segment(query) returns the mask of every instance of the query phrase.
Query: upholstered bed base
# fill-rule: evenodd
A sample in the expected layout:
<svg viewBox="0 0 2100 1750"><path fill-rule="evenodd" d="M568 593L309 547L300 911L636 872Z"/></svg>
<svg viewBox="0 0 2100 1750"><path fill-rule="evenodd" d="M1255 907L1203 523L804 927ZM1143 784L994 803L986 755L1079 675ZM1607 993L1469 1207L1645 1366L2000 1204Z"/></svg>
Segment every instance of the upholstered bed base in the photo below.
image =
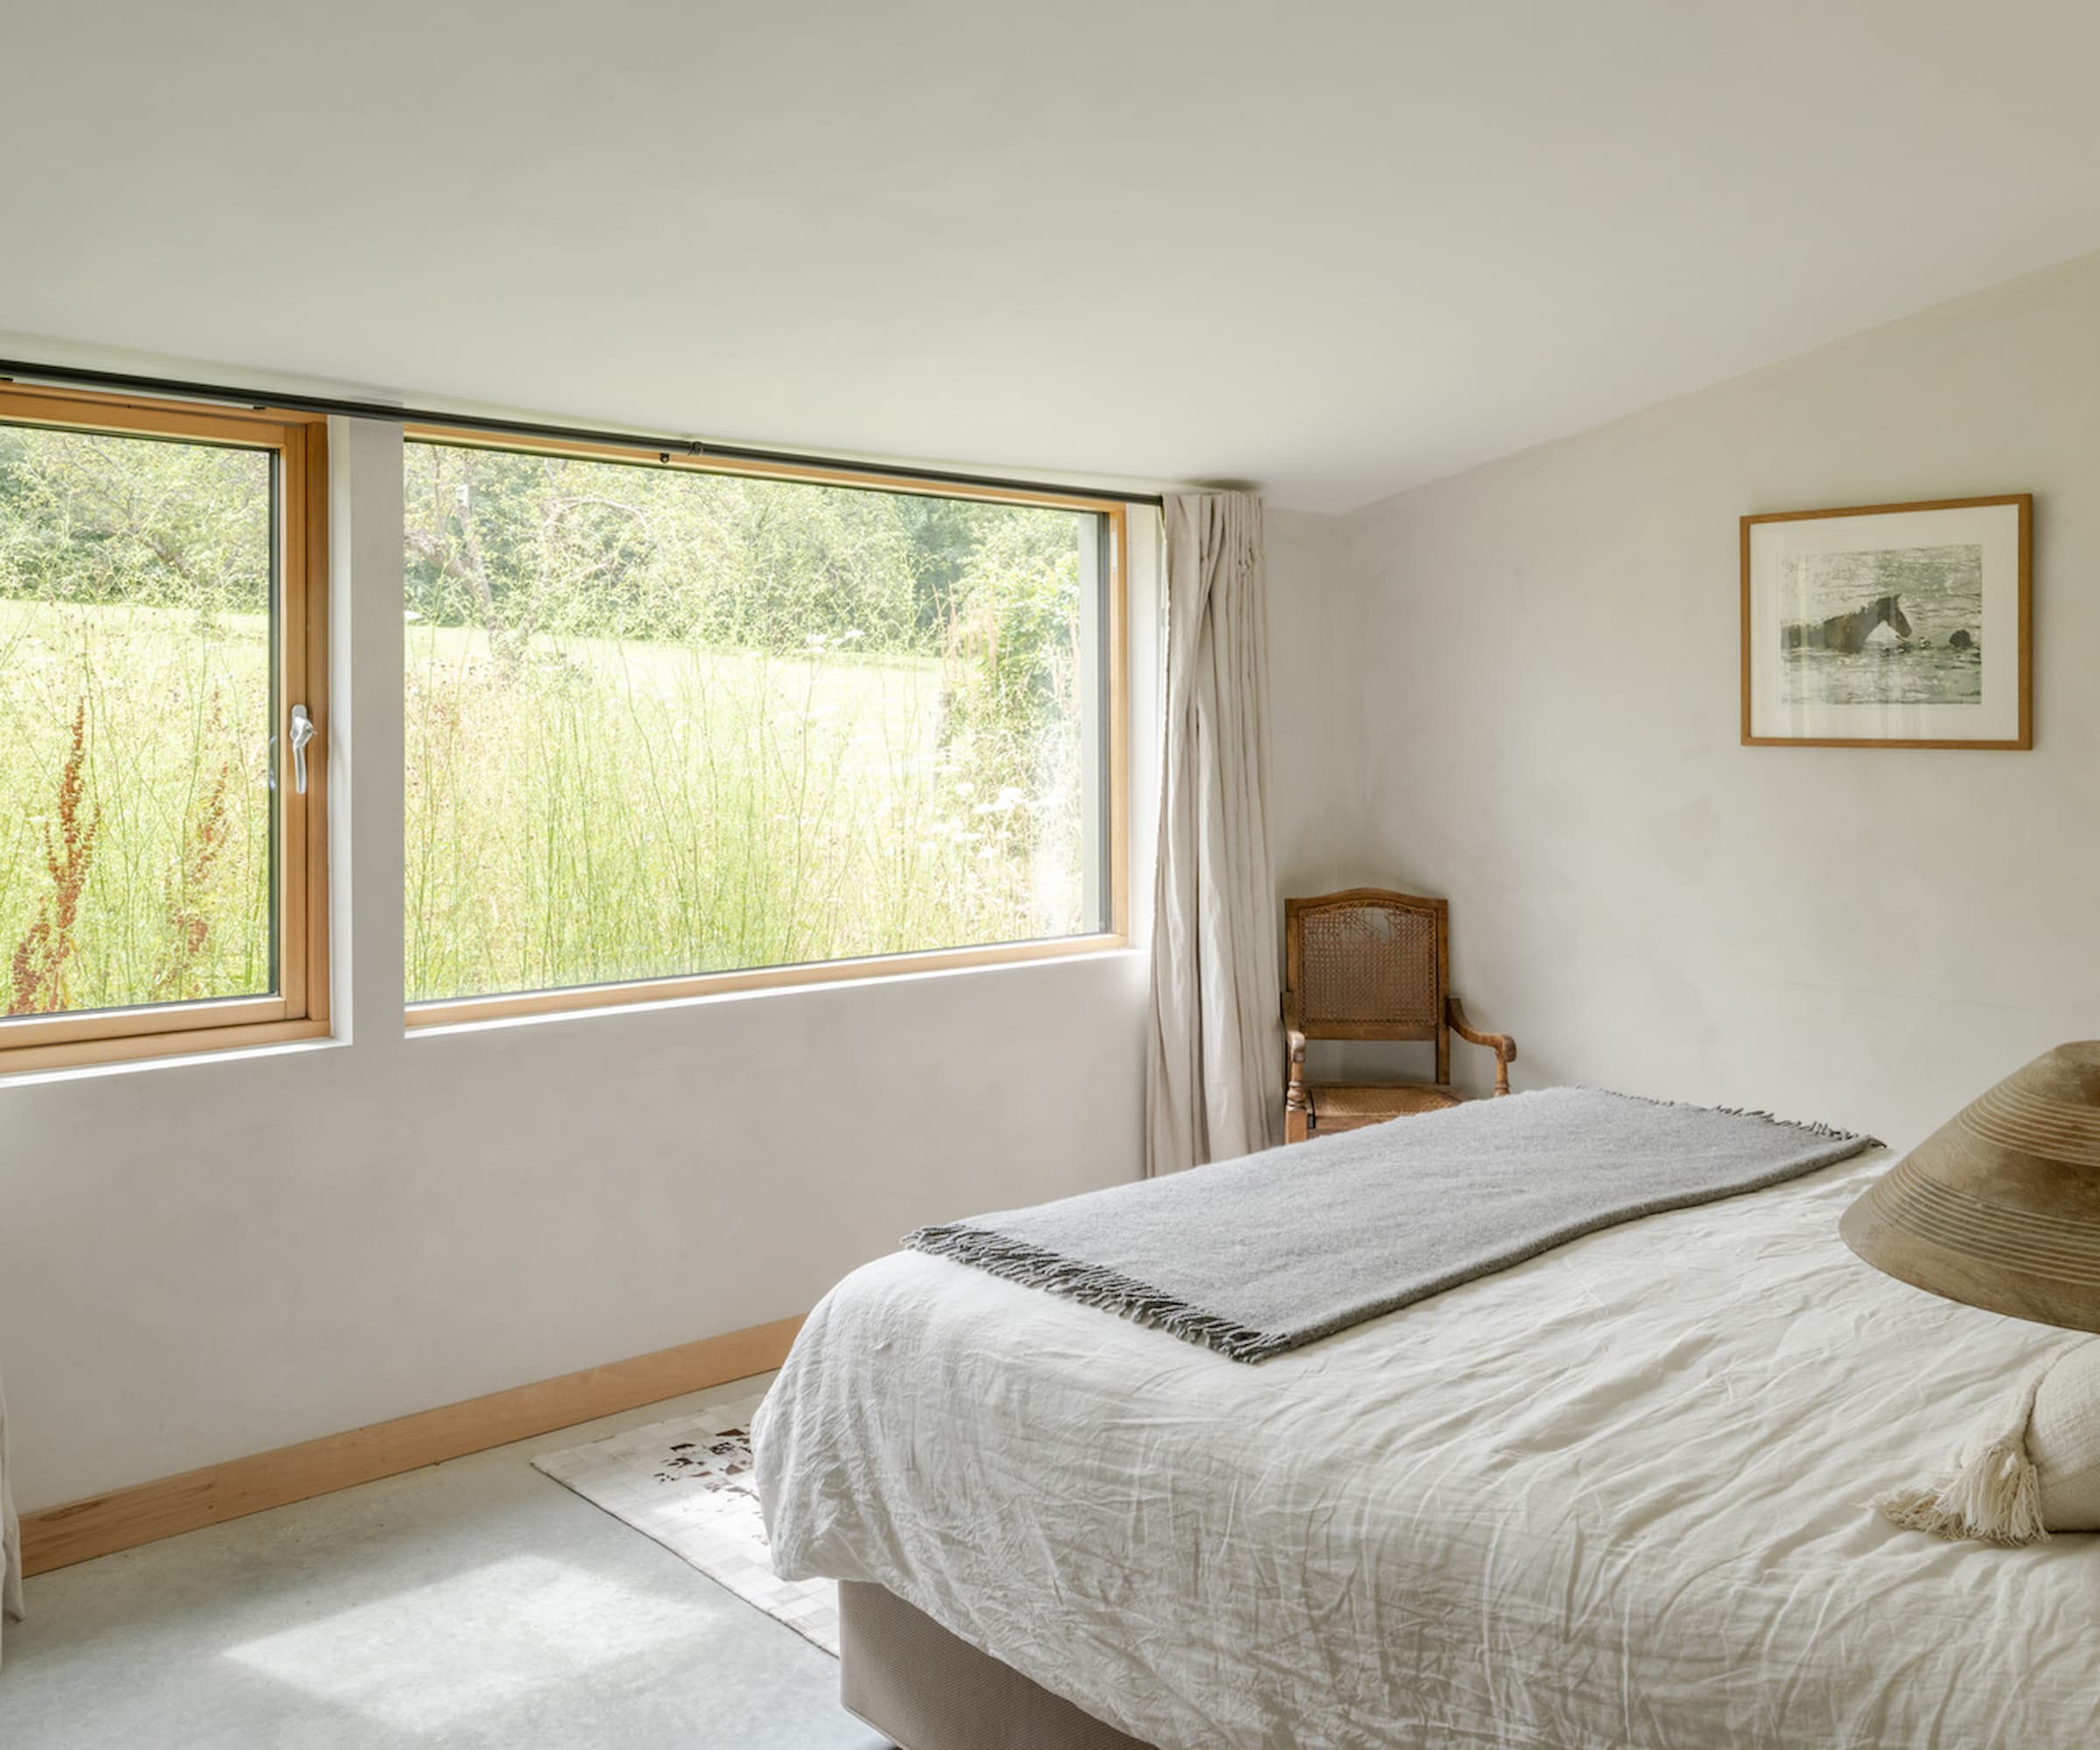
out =
<svg viewBox="0 0 2100 1750"><path fill-rule="evenodd" d="M879 1585L840 1583L842 1701L846 1709L906 1750L1152 1750L961 1640Z"/></svg>

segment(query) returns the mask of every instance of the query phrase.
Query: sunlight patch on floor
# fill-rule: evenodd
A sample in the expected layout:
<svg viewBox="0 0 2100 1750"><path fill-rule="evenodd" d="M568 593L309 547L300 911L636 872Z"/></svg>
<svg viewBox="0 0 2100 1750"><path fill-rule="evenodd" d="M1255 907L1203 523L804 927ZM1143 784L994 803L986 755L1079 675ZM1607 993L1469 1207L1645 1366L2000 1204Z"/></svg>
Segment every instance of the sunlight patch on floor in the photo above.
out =
<svg viewBox="0 0 2100 1750"><path fill-rule="evenodd" d="M228 1648L226 1656L263 1675L398 1729L416 1732L440 1729L569 1681L579 1674L692 1635L698 1620L692 1606L542 1557L517 1556Z"/></svg>

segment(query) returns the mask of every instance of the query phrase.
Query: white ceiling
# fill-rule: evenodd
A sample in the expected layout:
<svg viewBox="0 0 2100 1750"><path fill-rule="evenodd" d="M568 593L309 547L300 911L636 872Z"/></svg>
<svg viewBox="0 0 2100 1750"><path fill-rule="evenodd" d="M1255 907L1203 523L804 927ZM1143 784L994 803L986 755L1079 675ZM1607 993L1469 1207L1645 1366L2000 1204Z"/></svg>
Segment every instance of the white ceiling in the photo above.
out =
<svg viewBox="0 0 2100 1750"><path fill-rule="evenodd" d="M1284 504L1345 508L2100 245L2099 9L2080 0L1474 0L1273 4L674 0L145 0L68 6L6 0L0 192L0 331L391 390L752 441L1153 480L1257 480Z"/></svg>

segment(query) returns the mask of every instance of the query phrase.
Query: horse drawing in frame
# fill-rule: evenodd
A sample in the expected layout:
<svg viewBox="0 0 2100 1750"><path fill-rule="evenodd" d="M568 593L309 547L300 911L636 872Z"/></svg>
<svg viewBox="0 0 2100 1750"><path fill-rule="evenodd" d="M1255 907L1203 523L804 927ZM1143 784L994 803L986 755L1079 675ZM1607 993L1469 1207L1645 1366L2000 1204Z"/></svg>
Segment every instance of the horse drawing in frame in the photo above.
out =
<svg viewBox="0 0 2100 1750"><path fill-rule="evenodd" d="M1865 649L1871 633L1886 624L1900 640L1909 640L1913 626L1901 611L1899 596L1894 593L1880 597L1862 608L1817 622L1791 622L1782 627L1782 646L1785 648L1825 649L1840 654L1856 654Z"/></svg>

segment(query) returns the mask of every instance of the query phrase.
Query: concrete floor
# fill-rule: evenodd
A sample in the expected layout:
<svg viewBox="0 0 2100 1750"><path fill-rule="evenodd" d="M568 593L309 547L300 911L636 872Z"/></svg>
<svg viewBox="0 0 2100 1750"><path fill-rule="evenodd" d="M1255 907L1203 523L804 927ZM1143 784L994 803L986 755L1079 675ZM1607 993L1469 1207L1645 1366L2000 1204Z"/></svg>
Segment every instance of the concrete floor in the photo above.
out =
<svg viewBox="0 0 2100 1750"><path fill-rule="evenodd" d="M598 1747L737 1746L747 1750L877 1750L886 1742L839 1709L836 1662L654 1544L529 1467L528 1456L676 1414L750 1389L740 1382L74 1566L27 1582L28 1621L7 1627L0 1678L0 1744L7 1750L73 1750L112 1745L166 1750L391 1750L392 1746Z"/></svg>

